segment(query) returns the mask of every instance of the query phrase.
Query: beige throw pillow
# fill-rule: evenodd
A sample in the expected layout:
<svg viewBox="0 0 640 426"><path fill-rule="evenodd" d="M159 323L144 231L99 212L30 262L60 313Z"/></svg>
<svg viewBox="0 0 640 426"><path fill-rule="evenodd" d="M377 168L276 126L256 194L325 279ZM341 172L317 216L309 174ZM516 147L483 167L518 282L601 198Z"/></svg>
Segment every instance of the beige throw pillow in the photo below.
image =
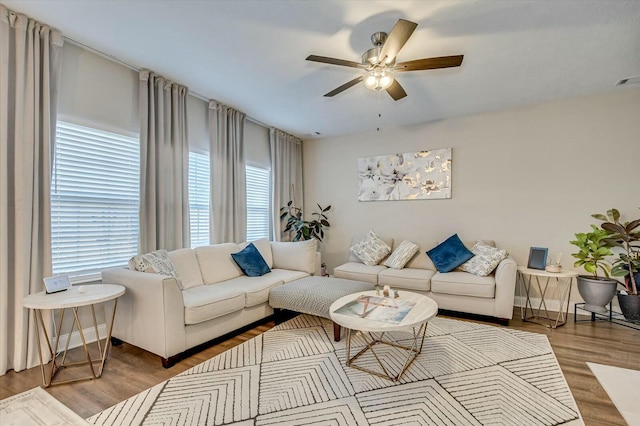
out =
<svg viewBox="0 0 640 426"><path fill-rule="evenodd" d="M391 248L371 230L365 238L351 247L351 251L365 264L369 266L373 266L377 265L391 252Z"/></svg>
<svg viewBox="0 0 640 426"><path fill-rule="evenodd" d="M478 241L471 250L474 255L470 260L462 264L458 269L479 276L488 276L499 264L503 260L509 256L508 252L488 245L480 241Z"/></svg>
<svg viewBox="0 0 640 426"><path fill-rule="evenodd" d="M416 244L407 240L403 240L399 246L398 246L384 263L384 265L390 268L397 269L403 269L407 263L412 259L419 250L419 246Z"/></svg>

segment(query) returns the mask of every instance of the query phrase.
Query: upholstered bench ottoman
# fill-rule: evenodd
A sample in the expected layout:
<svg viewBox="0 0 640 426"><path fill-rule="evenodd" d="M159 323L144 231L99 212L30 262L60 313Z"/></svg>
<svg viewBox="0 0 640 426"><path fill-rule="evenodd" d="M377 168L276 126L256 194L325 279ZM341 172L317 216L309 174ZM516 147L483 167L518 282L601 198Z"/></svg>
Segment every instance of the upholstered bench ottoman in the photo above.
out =
<svg viewBox="0 0 640 426"><path fill-rule="evenodd" d="M371 283L330 277L310 276L281 285L270 290L269 303L275 310L282 309L319 316L330 320L329 309L331 304L341 297L354 293L371 290L376 287ZM334 323L334 341L340 341L340 327Z"/></svg>

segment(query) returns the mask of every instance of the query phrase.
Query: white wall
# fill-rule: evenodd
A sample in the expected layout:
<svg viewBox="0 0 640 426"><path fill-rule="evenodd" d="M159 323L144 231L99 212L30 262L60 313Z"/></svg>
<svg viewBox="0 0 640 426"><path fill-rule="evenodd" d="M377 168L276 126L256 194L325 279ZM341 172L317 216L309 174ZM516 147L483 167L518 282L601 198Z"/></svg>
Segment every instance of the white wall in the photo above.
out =
<svg viewBox="0 0 640 426"><path fill-rule="evenodd" d="M589 215L615 207L628 217L638 218L640 201L640 89L621 88L613 94L560 101L523 108L348 136L304 141L305 213L310 216L316 203L333 206L329 216L331 227L322 246L323 258L331 269L346 261L351 234L364 234L371 228L381 235L421 242L443 239L456 232L463 240L494 239L499 247L508 249L519 264L526 264L530 246L548 247L551 257L557 252L564 253L562 262L565 269L572 266L572 246L568 242L575 232L587 231L589 223L596 223ZM453 147L452 200L357 202L357 157L425 150Z"/></svg>

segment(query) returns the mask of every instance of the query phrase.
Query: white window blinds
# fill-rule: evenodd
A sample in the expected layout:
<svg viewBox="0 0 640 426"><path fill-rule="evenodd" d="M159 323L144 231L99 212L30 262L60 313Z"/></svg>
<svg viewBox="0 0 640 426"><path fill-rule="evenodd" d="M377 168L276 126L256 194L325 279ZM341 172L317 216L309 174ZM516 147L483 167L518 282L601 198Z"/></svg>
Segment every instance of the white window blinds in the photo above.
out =
<svg viewBox="0 0 640 426"><path fill-rule="evenodd" d="M246 186L247 208L247 241L251 241L262 238L269 238L270 184L270 170L251 166L246 166Z"/></svg>
<svg viewBox="0 0 640 426"><path fill-rule="evenodd" d="M192 248L210 244L209 237L209 231L210 165L209 153L204 153L190 152L189 157L189 176L188 180L189 194L190 225L191 243Z"/></svg>
<svg viewBox="0 0 640 426"><path fill-rule="evenodd" d="M139 183L139 139L64 122L57 121L51 195L51 215L53 270L54 274L80 275L98 272L106 268L126 265L129 258L136 254L138 241Z"/></svg>

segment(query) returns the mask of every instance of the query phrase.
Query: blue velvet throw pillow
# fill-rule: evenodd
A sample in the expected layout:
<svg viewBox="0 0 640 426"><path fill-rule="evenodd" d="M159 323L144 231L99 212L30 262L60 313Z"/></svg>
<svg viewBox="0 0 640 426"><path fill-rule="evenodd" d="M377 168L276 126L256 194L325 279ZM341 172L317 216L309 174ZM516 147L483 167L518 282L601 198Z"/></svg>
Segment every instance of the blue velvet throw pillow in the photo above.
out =
<svg viewBox="0 0 640 426"><path fill-rule="evenodd" d="M451 271L471 259L474 255L470 250L466 248L459 238L457 234L455 234L431 250L426 252L427 254L435 265L439 272L446 273Z"/></svg>
<svg viewBox="0 0 640 426"><path fill-rule="evenodd" d="M232 253L231 256L246 276L253 277L261 276L272 271L258 250L253 243L251 243L238 253Z"/></svg>

